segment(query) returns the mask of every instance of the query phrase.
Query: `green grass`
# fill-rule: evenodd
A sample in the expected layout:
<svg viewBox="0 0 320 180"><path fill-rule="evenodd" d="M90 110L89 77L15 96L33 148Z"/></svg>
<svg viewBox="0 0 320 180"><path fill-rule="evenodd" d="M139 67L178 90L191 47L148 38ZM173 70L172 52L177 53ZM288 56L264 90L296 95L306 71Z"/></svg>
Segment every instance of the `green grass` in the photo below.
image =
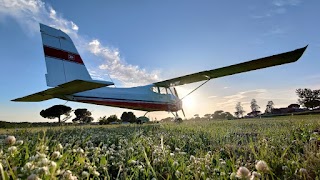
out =
<svg viewBox="0 0 320 180"><path fill-rule="evenodd" d="M94 179L196 179L228 179L233 178L239 167L245 166L252 174L254 170L259 173L263 179L320 179L320 133L320 116L315 115L311 116L291 116L274 118L238 120L204 121L199 122L187 121L180 124L170 123L162 124L113 126L85 126L17 129L0 131L0 162L3 167L1 174L5 179L25 179L32 174L42 179ZM16 150L3 142L7 135L13 135L18 140L23 140L23 144L19 145L15 144ZM255 166L260 159L268 164L268 171L258 171Z"/></svg>

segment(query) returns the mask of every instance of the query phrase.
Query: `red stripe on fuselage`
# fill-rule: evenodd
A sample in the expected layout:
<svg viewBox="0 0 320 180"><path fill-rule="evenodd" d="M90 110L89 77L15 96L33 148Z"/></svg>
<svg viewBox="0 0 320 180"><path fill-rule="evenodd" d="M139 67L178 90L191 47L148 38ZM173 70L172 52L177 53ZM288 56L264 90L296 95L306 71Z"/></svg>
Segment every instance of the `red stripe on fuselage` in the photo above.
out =
<svg viewBox="0 0 320 180"><path fill-rule="evenodd" d="M160 103L142 102L123 101L118 101L100 100L77 100L78 102L82 102L87 103L101 105L116 107L126 108L130 109L148 111L170 111L175 112L179 110L180 110L176 104L168 104Z"/></svg>
<svg viewBox="0 0 320 180"><path fill-rule="evenodd" d="M48 46L43 46L44 50L44 51L45 56L47 56L56 58L64 60L81 64L84 64L80 56L80 55L66 51L60 49L56 49Z"/></svg>

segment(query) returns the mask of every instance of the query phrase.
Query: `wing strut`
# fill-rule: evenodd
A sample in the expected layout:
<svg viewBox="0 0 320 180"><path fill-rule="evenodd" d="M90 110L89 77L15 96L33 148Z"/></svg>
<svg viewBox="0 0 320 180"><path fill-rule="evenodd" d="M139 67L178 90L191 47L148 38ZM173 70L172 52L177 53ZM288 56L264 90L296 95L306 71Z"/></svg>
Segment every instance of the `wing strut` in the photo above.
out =
<svg viewBox="0 0 320 180"><path fill-rule="evenodd" d="M179 100L181 101L188 96L201 87L205 84L210 80L211 80L208 76L208 79L200 85L194 89L186 95Z"/></svg>

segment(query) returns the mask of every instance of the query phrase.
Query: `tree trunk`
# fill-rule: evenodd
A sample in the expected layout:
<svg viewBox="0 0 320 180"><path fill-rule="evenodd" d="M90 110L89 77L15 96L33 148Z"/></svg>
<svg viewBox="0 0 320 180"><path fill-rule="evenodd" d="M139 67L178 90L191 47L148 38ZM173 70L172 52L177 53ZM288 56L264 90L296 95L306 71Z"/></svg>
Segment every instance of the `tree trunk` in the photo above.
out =
<svg viewBox="0 0 320 180"><path fill-rule="evenodd" d="M60 125L61 121L60 116L58 117L59 123Z"/></svg>

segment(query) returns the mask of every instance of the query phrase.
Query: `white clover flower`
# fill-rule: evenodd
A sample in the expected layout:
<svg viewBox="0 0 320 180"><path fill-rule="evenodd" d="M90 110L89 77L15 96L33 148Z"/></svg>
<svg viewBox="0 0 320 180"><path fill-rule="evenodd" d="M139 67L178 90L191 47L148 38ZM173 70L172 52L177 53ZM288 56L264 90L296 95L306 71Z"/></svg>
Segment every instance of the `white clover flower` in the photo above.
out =
<svg viewBox="0 0 320 180"><path fill-rule="evenodd" d="M259 160L256 164L255 166L258 171L265 173L269 171L269 168L266 162L262 160Z"/></svg>
<svg viewBox="0 0 320 180"><path fill-rule="evenodd" d="M42 160L41 158L39 162L38 162L40 166L45 166L49 164L51 162L46 158L42 158Z"/></svg>
<svg viewBox="0 0 320 180"><path fill-rule="evenodd" d="M16 140L15 136L9 136L5 139L5 143L8 145L14 145L16 141Z"/></svg>
<svg viewBox="0 0 320 180"><path fill-rule="evenodd" d="M177 170L176 169L175 175L176 177L180 177L181 176L181 172Z"/></svg>
<svg viewBox="0 0 320 180"><path fill-rule="evenodd" d="M15 153L17 151L17 147L16 146L12 146L8 148L8 152L11 154Z"/></svg>
<svg viewBox="0 0 320 180"><path fill-rule="evenodd" d="M43 166L45 167L42 167L37 170L38 174L42 174L47 175L49 174L49 168L47 166Z"/></svg>
<svg viewBox="0 0 320 180"><path fill-rule="evenodd" d="M170 156L174 156L174 153L170 153Z"/></svg>
<svg viewBox="0 0 320 180"><path fill-rule="evenodd" d="M190 157L190 161L195 161L196 160L195 156L191 155Z"/></svg>
<svg viewBox="0 0 320 180"><path fill-rule="evenodd" d="M223 168L224 167L226 166L226 161L221 161L220 164Z"/></svg>
<svg viewBox="0 0 320 180"><path fill-rule="evenodd" d="M176 167L180 164L176 161L174 161L173 164L174 167Z"/></svg>
<svg viewBox="0 0 320 180"><path fill-rule="evenodd" d="M56 168L57 166L56 162L52 161L51 160L50 165L51 167Z"/></svg>
<svg viewBox="0 0 320 180"><path fill-rule="evenodd" d="M90 176L90 175L87 171L83 171L82 174L83 177L87 177L86 178Z"/></svg>
<svg viewBox="0 0 320 180"><path fill-rule="evenodd" d="M41 180L37 175L33 174L32 174L28 176L27 179L28 180Z"/></svg>
<svg viewBox="0 0 320 180"><path fill-rule="evenodd" d="M300 174L303 175L307 175L308 173L306 169L304 168L300 168L299 171Z"/></svg>
<svg viewBox="0 0 320 180"><path fill-rule="evenodd" d="M69 170L67 170L63 172L62 177L63 179L68 180L77 180L77 177L72 175L72 172Z"/></svg>
<svg viewBox="0 0 320 180"><path fill-rule="evenodd" d="M205 157L205 159L210 159L211 157L211 156L208 152Z"/></svg>
<svg viewBox="0 0 320 180"><path fill-rule="evenodd" d="M252 172L252 174L250 180L259 180L261 178L261 174L257 172L253 171L255 172Z"/></svg>
<svg viewBox="0 0 320 180"><path fill-rule="evenodd" d="M84 150L83 149L79 147L76 151L77 153L84 154Z"/></svg>
<svg viewBox="0 0 320 180"><path fill-rule="evenodd" d="M46 158L46 154L41 153L37 153L36 157L39 159L41 159Z"/></svg>
<svg viewBox="0 0 320 180"><path fill-rule="evenodd" d="M284 171L288 171L289 170L288 166L282 166L282 170Z"/></svg>
<svg viewBox="0 0 320 180"><path fill-rule="evenodd" d="M98 177L99 175L100 177L100 173L98 171L94 170L93 173L93 175Z"/></svg>
<svg viewBox="0 0 320 180"><path fill-rule="evenodd" d="M59 151L56 151L52 153L51 158L54 159L59 159L61 156Z"/></svg>
<svg viewBox="0 0 320 180"><path fill-rule="evenodd" d="M18 145L22 145L24 143L23 140L19 140L15 143Z"/></svg>
<svg viewBox="0 0 320 180"><path fill-rule="evenodd" d="M63 147L61 143L59 143L56 148L57 148L58 152L59 151L63 150Z"/></svg>
<svg viewBox="0 0 320 180"><path fill-rule="evenodd" d="M27 171L34 169L34 165L32 163L28 162L24 165L24 169L29 170Z"/></svg>
<svg viewBox="0 0 320 180"><path fill-rule="evenodd" d="M237 170L236 177L242 179L249 179L251 174L250 171L245 167L243 166L241 167Z"/></svg>
<svg viewBox="0 0 320 180"><path fill-rule="evenodd" d="M235 180L236 178L236 173L234 172L230 174L230 178L231 180Z"/></svg>
<svg viewBox="0 0 320 180"><path fill-rule="evenodd" d="M130 164L134 165L138 162L134 160L130 160L129 163Z"/></svg>

